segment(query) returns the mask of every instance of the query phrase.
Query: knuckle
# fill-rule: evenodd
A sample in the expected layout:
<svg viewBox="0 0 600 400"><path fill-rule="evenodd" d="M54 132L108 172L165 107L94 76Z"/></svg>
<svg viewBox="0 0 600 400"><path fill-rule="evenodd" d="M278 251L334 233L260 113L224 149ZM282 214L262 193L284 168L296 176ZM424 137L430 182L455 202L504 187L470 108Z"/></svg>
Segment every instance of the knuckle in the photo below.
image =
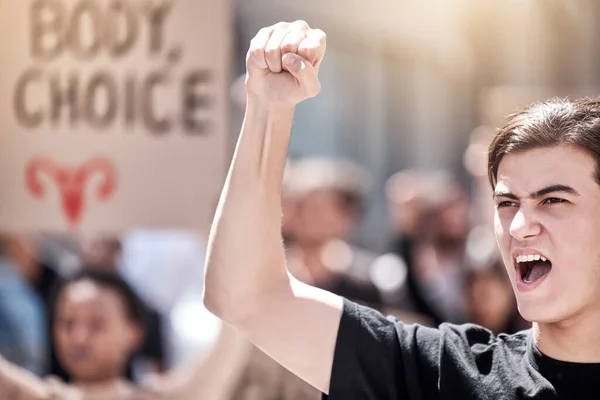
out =
<svg viewBox="0 0 600 400"><path fill-rule="evenodd" d="M260 47L253 47L249 50L248 55L251 59L260 58L264 57L265 52L264 48Z"/></svg>
<svg viewBox="0 0 600 400"><path fill-rule="evenodd" d="M291 51L295 52L298 48L303 39L304 39L305 35L295 32L297 33L292 33L288 34L282 42L281 47L282 52L287 52Z"/></svg>
<svg viewBox="0 0 600 400"><path fill-rule="evenodd" d="M291 24L288 22L280 22L273 25L274 30L281 30L288 29Z"/></svg>
<svg viewBox="0 0 600 400"><path fill-rule="evenodd" d="M281 53L284 54L289 52L293 52L295 48L294 44L291 42L283 42L281 46Z"/></svg>
<svg viewBox="0 0 600 400"><path fill-rule="evenodd" d="M293 25L298 28L306 31L310 29L310 28L307 22L303 20L297 20L293 22Z"/></svg>
<svg viewBox="0 0 600 400"><path fill-rule="evenodd" d="M253 52L258 51L263 49L264 45L264 44L257 36L250 41L249 50L249 52Z"/></svg>
<svg viewBox="0 0 600 400"><path fill-rule="evenodd" d="M260 65L264 64L264 49L260 48L254 48L250 50L249 50L246 56L246 62L247 64L251 63L255 64Z"/></svg>
<svg viewBox="0 0 600 400"><path fill-rule="evenodd" d="M257 48L257 39L255 36L254 38L250 40L249 47L249 51L252 51L256 46Z"/></svg>
<svg viewBox="0 0 600 400"><path fill-rule="evenodd" d="M261 37L269 33L273 28L271 27L264 27L259 30L255 36L255 38Z"/></svg>
<svg viewBox="0 0 600 400"><path fill-rule="evenodd" d="M280 53L280 48L278 47L267 47L269 48L265 49L264 54L267 58L275 58L279 57Z"/></svg>
<svg viewBox="0 0 600 400"><path fill-rule="evenodd" d="M318 40L322 43L325 43L327 38L327 36L325 32L319 29L315 29L315 35L320 39Z"/></svg>
<svg viewBox="0 0 600 400"><path fill-rule="evenodd" d="M302 49L301 55L307 60L312 63L316 62L315 61L318 56L318 49L314 46L309 46Z"/></svg>

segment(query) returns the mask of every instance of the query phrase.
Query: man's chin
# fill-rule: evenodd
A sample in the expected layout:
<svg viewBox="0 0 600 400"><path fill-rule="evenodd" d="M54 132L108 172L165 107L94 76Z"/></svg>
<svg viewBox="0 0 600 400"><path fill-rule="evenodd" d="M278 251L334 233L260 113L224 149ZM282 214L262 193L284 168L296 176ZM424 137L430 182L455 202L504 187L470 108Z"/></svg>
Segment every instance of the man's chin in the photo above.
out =
<svg viewBox="0 0 600 400"><path fill-rule="evenodd" d="M546 302L535 302L530 300L526 301L518 301L518 310L522 318L527 321L533 323L549 324L558 322L564 319L563 313L557 312L556 308Z"/></svg>

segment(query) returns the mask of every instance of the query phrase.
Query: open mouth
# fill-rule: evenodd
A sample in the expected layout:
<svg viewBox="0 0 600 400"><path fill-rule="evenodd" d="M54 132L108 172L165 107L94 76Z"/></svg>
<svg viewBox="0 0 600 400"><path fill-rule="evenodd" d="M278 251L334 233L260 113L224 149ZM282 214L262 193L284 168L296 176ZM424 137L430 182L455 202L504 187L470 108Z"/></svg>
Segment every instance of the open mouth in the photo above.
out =
<svg viewBox="0 0 600 400"><path fill-rule="evenodd" d="M521 255L516 258L517 273L519 274L520 281L527 285L531 285L537 282L541 282L541 279L548 275L552 267L551 261L539 254L533 255Z"/></svg>

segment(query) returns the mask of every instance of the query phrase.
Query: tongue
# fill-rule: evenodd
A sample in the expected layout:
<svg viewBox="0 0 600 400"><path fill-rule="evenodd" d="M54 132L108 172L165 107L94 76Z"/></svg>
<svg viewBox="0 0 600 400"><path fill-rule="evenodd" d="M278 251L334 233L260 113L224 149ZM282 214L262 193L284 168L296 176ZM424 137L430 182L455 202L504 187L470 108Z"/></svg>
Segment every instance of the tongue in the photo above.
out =
<svg viewBox="0 0 600 400"><path fill-rule="evenodd" d="M551 268L551 264L547 262L536 262L530 269L528 274L524 277L524 281L529 283L533 282L547 274Z"/></svg>

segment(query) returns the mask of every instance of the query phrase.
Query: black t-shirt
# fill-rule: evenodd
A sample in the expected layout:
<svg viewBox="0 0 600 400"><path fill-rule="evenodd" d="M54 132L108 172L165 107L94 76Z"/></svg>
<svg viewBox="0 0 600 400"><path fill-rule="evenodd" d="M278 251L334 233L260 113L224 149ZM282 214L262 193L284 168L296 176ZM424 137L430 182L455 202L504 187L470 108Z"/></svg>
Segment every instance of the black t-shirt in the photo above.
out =
<svg viewBox="0 0 600 400"><path fill-rule="evenodd" d="M370 281L359 279L350 275L341 273L332 278L329 282L317 285L318 287L336 294L347 299L376 308L384 305L380 290Z"/></svg>
<svg viewBox="0 0 600 400"><path fill-rule="evenodd" d="M322 399L337 400L363 400L488 399L512 400L517 399L600 399L600 364L582 364L557 361L541 354L533 344L531 330L524 331L511 335L502 334L495 336L489 331L477 325L469 324L459 325L443 324L437 329L416 325L404 324L391 317L386 318L376 311L345 300L336 346L330 386L330 394Z"/></svg>

